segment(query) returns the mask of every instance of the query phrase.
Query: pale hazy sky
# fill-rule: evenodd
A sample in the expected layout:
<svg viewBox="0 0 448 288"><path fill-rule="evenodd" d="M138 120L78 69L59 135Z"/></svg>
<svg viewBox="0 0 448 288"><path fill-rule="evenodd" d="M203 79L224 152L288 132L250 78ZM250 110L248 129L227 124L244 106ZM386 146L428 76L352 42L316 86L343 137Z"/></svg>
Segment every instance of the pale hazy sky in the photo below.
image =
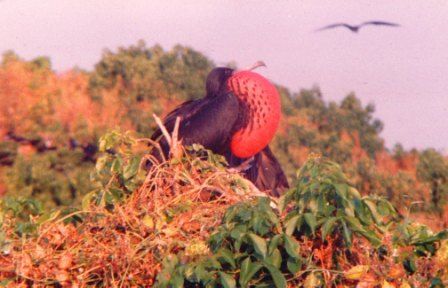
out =
<svg viewBox="0 0 448 288"><path fill-rule="evenodd" d="M339 100L353 90L364 103L373 102L377 109L375 115L385 123L383 135L389 148L399 141L407 148L415 147L420 148L431 146L441 150L448 148L448 1L409 0L395 1L334 1L313 0L301 1L187 1L89 0L0 0L0 52L11 49L26 59L41 55L49 56L55 69L63 71L75 66L91 70L94 64L99 61L103 48L115 49L119 46L135 44L139 39L145 40L148 46L158 43L168 50L176 43L191 46L207 55L218 64L234 61L243 68L257 60L264 60L269 68L258 71L270 79L295 91L318 84L327 100ZM402 24L401 28L377 27L366 27L356 35L343 29L312 33L314 29L330 23L342 21L354 24L372 19L392 21Z"/></svg>

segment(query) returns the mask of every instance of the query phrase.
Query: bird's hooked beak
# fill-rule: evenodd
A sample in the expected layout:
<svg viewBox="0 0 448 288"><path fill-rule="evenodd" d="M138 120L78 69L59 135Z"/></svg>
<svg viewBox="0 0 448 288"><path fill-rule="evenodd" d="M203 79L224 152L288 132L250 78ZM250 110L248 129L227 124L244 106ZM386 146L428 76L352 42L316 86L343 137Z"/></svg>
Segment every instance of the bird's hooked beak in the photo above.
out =
<svg viewBox="0 0 448 288"><path fill-rule="evenodd" d="M243 69L237 70L233 73L237 72L244 71L250 71L254 70L259 67L267 67L267 65L262 61L258 61L256 62L250 66Z"/></svg>
<svg viewBox="0 0 448 288"><path fill-rule="evenodd" d="M259 67L267 67L265 63L262 61L258 61L256 62L251 66L244 70L248 70L251 71Z"/></svg>

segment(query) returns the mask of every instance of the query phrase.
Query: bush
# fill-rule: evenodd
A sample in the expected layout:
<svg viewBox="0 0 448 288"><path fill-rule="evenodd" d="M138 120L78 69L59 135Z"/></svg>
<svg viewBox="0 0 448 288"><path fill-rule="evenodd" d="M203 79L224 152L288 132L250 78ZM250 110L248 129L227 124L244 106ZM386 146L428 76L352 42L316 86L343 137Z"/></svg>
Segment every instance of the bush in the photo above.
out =
<svg viewBox="0 0 448 288"><path fill-rule="evenodd" d="M205 256L192 254L184 251L172 256L164 261L164 268L158 277L158 286L163 287L180 287L196 285L203 287L298 287L332 287L336 285L353 285L357 283L371 287L389 281L397 285L429 286L442 278L448 280L443 272L444 267L436 264L433 257L439 242L448 236L446 231L434 234L424 226L401 221L394 207L387 201L381 198L363 197L351 186L338 165L330 161L318 157L310 159L298 173L298 185L279 200L278 206L267 198L259 198L253 202L236 204L228 209L221 224L211 236L208 242L211 252Z"/></svg>
<svg viewBox="0 0 448 288"><path fill-rule="evenodd" d="M93 189L92 184L90 181L90 172L93 167L93 163L84 161L84 155L82 151L76 150L61 149L57 151L52 151L45 153L37 153L28 157L18 156L15 160L13 165L7 172L7 179L8 191L7 196L32 198L43 203L47 210L57 206L78 206L83 196Z"/></svg>

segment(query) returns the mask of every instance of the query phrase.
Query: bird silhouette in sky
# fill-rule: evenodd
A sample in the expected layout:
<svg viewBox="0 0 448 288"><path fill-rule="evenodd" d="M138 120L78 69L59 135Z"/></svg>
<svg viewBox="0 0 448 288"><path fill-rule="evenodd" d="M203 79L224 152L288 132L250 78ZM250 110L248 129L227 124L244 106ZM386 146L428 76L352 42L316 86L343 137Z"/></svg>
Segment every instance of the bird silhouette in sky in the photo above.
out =
<svg viewBox="0 0 448 288"><path fill-rule="evenodd" d="M395 23L382 21L368 21L362 23L358 25L352 25L344 23L337 23L328 25L323 27L316 30L316 32L331 29L340 27L344 27L350 30L351 32L356 33L358 32L360 28L369 25L384 26L395 27L399 27L400 25Z"/></svg>

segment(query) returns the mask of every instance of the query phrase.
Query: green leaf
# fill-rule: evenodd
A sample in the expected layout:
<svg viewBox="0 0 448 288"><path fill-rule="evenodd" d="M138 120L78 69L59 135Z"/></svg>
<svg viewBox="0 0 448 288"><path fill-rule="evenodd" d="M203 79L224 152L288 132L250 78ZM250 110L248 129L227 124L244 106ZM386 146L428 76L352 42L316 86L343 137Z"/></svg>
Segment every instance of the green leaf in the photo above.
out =
<svg viewBox="0 0 448 288"><path fill-rule="evenodd" d="M272 238L269 242L268 249L268 253L272 253L274 249L276 249L280 243L282 239L282 235L278 234L273 237Z"/></svg>
<svg viewBox="0 0 448 288"><path fill-rule="evenodd" d="M352 230L356 232L361 232L365 231L362 225L357 218L349 216L347 216L343 218L345 219L345 220L349 225Z"/></svg>
<svg viewBox="0 0 448 288"><path fill-rule="evenodd" d="M381 217L378 212L375 203L373 203L373 201L369 199L365 199L363 202L369 209L371 213L373 220L374 218L375 223L380 224L381 222Z"/></svg>
<svg viewBox="0 0 448 288"><path fill-rule="evenodd" d="M223 272L219 272L219 273L221 280L221 284L222 284L224 288L235 288L236 286L236 282L234 278L230 275Z"/></svg>
<svg viewBox="0 0 448 288"><path fill-rule="evenodd" d="M382 216L388 216L390 213L389 205L382 200L379 200L377 204L377 209L378 213Z"/></svg>
<svg viewBox="0 0 448 288"><path fill-rule="evenodd" d="M429 288L443 288L446 286L442 283L444 282L438 277L436 277L432 279L431 284Z"/></svg>
<svg viewBox="0 0 448 288"><path fill-rule="evenodd" d="M365 230L361 223L360 222L357 218L347 216L343 218L346 220L351 230L360 234L370 241L373 245L378 246L381 244L381 240L379 238L373 231L369 230L370 231Z"/></svg>
<svg viewBox="0 0 448 288"><path fill-rule="evenodd" d="M287 235L291 235L293 234L295 230L300 217L302 216L298 215L296 216L295 216L285 222L285 232Z"/></svg>
<svg viewBox="0 0 448 288"><path fill-rule="evenodd" d="M137 174L140 162L140 161L139 157L132 157L129 164L125 167L123 174L124 179L127 180L128 180Z"/></svg>
<svg viewBox="0 0 448 288"><path fill-rule="evenodd" d="M236 266L233 253L228 249L224 248L220 248L216 253L216 254L218 258L223 260L229 264L230 264L232 268L235 268Z"/></svg>
<svg viewBox="0 0 448 288"><path fill-rule="evenodd" d="M351 232L347 226L346 222L343 220L342 220L343 234L344 239L347 244L347 246L351 246L352 243Z"/></svg>
<svg viewBox="0 0 448 288"><path fill-rule="evenodd" d="M348 186L347 184L335 184L333 185L336 190L336 193L342 198L346 200L347 200L347 196Z"/></svg>
<svg viewBox="0 0 448 288"><path fill-rule="evenodd" d="M91 191L83 197L82 202L82 208L84 211L88 209L93 198L97 195L97 191Z"/></svg>
<svg viewBox="0 0 448 288"><path fill-rule="evenodd" d="M285 278L281 272L280 270L273 266L268 264L265 265L265 266L269 271L272 278L276 287L279 288L285 288L287 287L287 283Z"/></svg>
<svg viewBox="0 0 448 288"><path fill-rule="evenodd" d="M357 199L354 200L354 201L356 217L357 217L361 220L360 221L368 225L372 223L371 215L367 210L366 206L361 200Z"/></svg>
<svg viewBox="0 0 448 288"><path fill-rule="evenodd" d="M282 260L281 254L279 250L277 249L275 249L272 253L272 254L265 258L264 262L269 264L277 268L280 268Z"/></svg>
<svg viewBox="0 0 448 288"><path fill-rule="evenodd" d="M312 234L315 234L315 230L317 225L316 217L313 214L309 213L305 213L304 216L305 221L308 225L310 228L312 232Z"/></svg>
<svg viewBox="0 0 448 288"><path fill-rule="evenodd" d="M317 201L318 211L324 215L326 215L326 216L331 214L333 210L331 204L330 206L328 202L326 199L324 194L320 194L317 199Z"/></svg>
<svg viewBox="0 0 448 288"><path fill-rule="evenodd" d="M241 287L247 287L248 284L253 277L262 267L263 266L258 263L253 263L250 261L250 257L247 257L242 263L240 272L239 283Z"/></svg>
<svg viewBox="0 0 448 288"><path fill-rule="evenodd" d="M121 157L119 156L117 156L115 160L112 163L111 168L111 172L116 173L117 173L117 174L121 172L121 167L123 166L123 162Z"/></svg>
<svg viewBox="0 0 448 288"><path fill-rule="evenodd" d="M41 224L45 222L49 222L58 218L62 211L61 210L57 210L52 212L47 212L40 217L38 219L36 223L40 225ZM2 219L2 215L0 212L0 226L1 228ZM2 233L0 231L0 244L1 242L1 237Z"/></svg>
<svg viewBox="0 0 448 288"><path fill-rule="evenodd" d="M108 162L109 158L108 155L105 155L98 158L96 163L95 166L96 171L99 173L103 172L103 170L106 166Z"/></svg>
<svg viewBox="0 0 448 288"><path fill-rule="evenodd" d="M111 187L108 190L111 194L115 200L120 200L124 194L124 191L123 190Z"/></svg>
<svg viewBox="0 0 448 288"><path fill-rule="evenodd" d="M264 214L263 216L267 218L273 224L275 224L279 222L277 215L276 215L268 204L266 209L262 212L264 212Z"/></svg>
<svg viewBox="0 0 448 288"><path fill-rule="evenodd" d="M290 256L297 259L301 258L299 254L299 245L295 239L285 234L284 235L285 249L289 256Z"/></svg>
<svg viewBox="0 0 448 288"><path fill-rule="evenodd" d="M430 244L441 240L448 239L448 230L443 230L434 235L428 236L420 237L416 240L411 242L411 245L417 245Z"/></svg>
<svg viewBox="0 0 448 288"><path fill-rule="evenodd" d="M247 230L247 227L244 225L238 225L231 230L230 235L233 239L241 239L244 235Z"/></svg>
<svg viewBox="0 0 448 288"><path fill-rule="evenodd" d="M238 238L240 239L236 239L234 245L234 250L238 251L240 250L242 245L243 245L243 238Z"/></svg>
<svg viewBox="0 0 448 288"><path fill-rule="evenodd" d="M184 287L184 279L181 275L175 274L171 279L170 281L172 285L169 286L175 288L180 288Z"/></svg>
<svg viewBox="0 0 448 288"><path fill-rule="evenodd" d="M349 187L348 190L348 194L355 198L356 199L360 199L361 197L361 195L357 189L353 187Z"/></svg>
<svg viewBox="0 0 448 288"><path fill-rule="evenodd" d="M197 281L196 276L194 272L194 268L196 268L192 265L186 265L185 269L183 274L184 274L185 279L191 282ZM170 272L167 277L171 277L169 276L174 272L170 271L168 272ZM165 272L164 270L163 272ZM160 276L160 273L159 274Z"/></svg>
<svg viewBox="0 0 448 288"><path fill-rule="evenodd" d="M205 262L200 263L195 267L194 272L195 273L197 278L203 281L209 281L213 279L213 273L208 271L209 266L210 267L209 263Z"/></svg>
<svg viewBox="0 0 448 288"><path fill-rule="evenodd" d="M338 217L329 217L322 226L321 229L322 236L322 240L325 241L327 235L329 234L333 231L335 224L338 219Z"/></svg>
<svg viewBox="0 0 448 288"><path fill-rule="evenodd" d="M300 259L296 259L291 257L288 257L287 262L287 267L289 271L293 274L298 273L296 272L300 271L302 265L302 261Z"/></svg>
<svg viewBox="0 0 448 288"><path fill-rule="evenodd" d="M216 269L217 270L221 270L222 268L222 266L220 262L214 257L211 257L207 259L206 263L207 263L206 265L210 268Z"/></svg>
<svg viewBox="0 0 448 288"><path fill-rule="evenodd" d="M280 215L283 212L286 207L287 203L287 195L289 194L285 194L281 196L278 201L278 208Z"/></svg>
<svg viewBox="0 0 448 288"><path fill-rule="evenodd" d="M382 243L380 238L372 231L364 231L366 230L359 232L360 234L370 241L370 243L376 247L379 247Z"/></svg>
<svg viewBox="0 0 448 288"><path fill-rule="evenodd" d="M254 245L254 247L257 253L261 255L264 258L266 258L267 254L267 245L265 239L264 239L257 235L252 233L249 233L248 235L252 241Z"/></svg>
<svg viewBox="0 0 448 288"><path fill-rule="evenodd" d="M403 266L407 272L408 271L411 274L415 273L415 272L417 269L417 267L414 260L408 258L403 261Z"/></svg>

